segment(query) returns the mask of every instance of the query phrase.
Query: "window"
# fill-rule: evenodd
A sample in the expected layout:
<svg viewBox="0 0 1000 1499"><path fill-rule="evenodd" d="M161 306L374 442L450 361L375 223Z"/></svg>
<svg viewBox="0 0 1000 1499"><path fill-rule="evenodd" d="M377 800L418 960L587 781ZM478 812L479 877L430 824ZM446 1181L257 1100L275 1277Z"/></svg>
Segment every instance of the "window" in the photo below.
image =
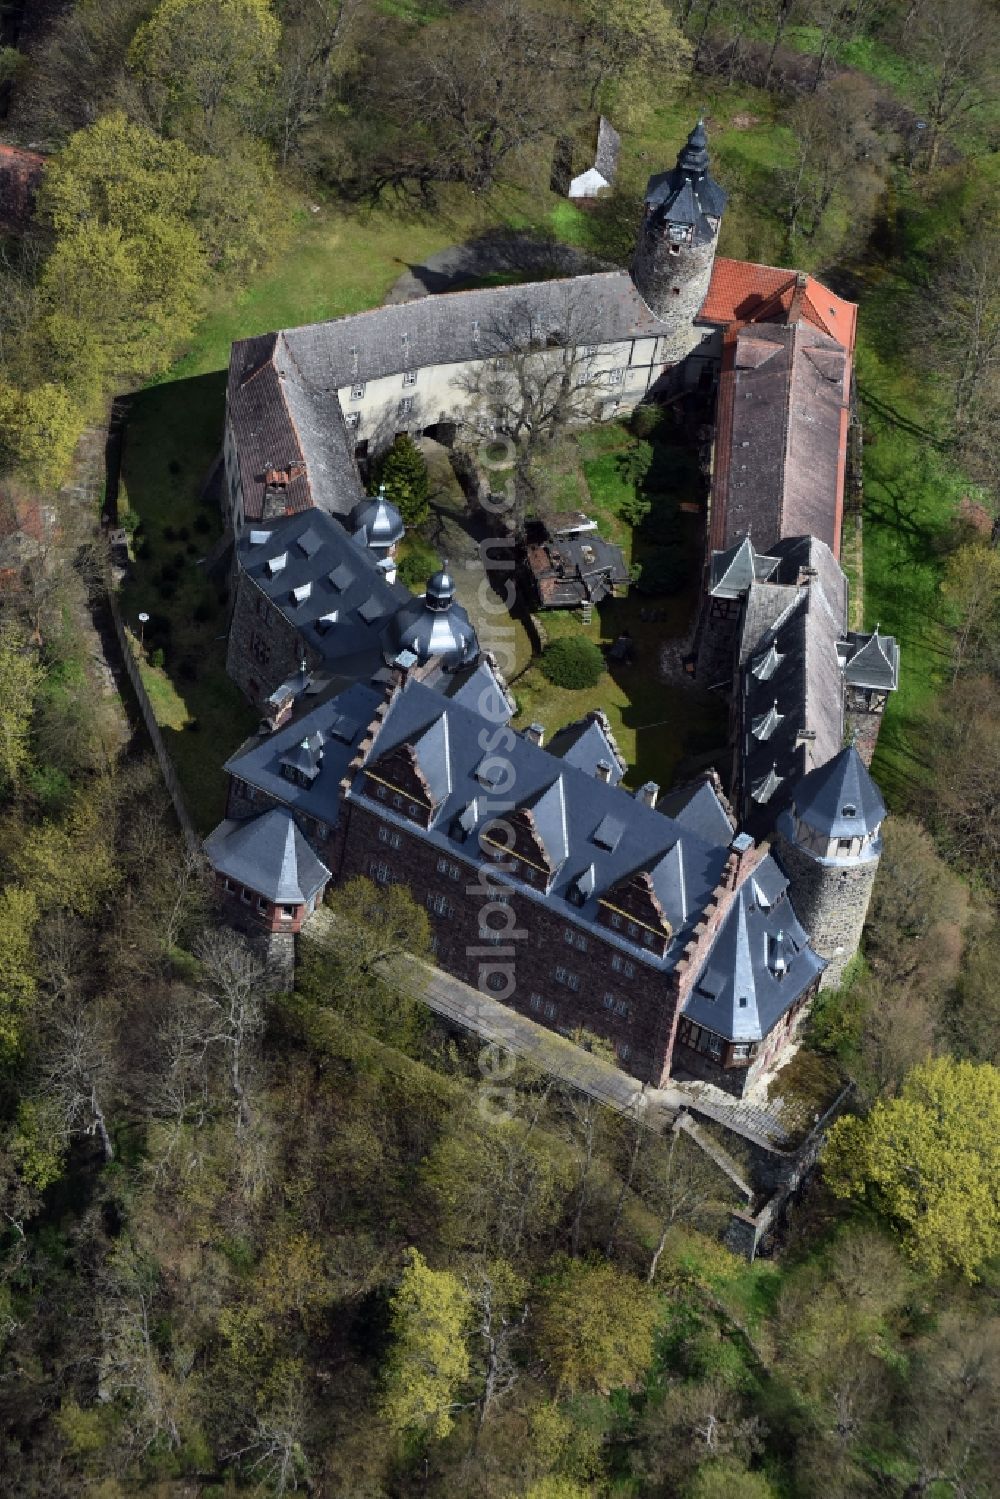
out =
<svg viewBox="0 0 1000 1499"><path fill-rule="evenodd" d="M585 936L572 928L564 928L564 940L566 944L574 947L581 952L587 951L588 947L588 942Z"/></svg>
<svg viewBox="0 0 1000 1499"><path fill-rule="evenodd" d="M268 909L268 902L262 897L258 897L257 903L257 907L260 912L266 913Z"/></svg>
<svg viewBox="0 0 1000 1499"><path fill-rule="evenodd" d="M613 971L620 972L627 978L631 978L634 974L634 964L630 961L621 957L620 955L616 954L612 956L611 965Z"/></svg>
<svg viewBox="0 0 1000 1499"><path fill-rule="evenodd" d="M668 247L670 255L680 255L680 246L675 244L670 244Z"/></svg>
<svg viewBox="0 0 1000 1499"><path fill-rule="evenodd" d="M296 913L296 907L293 905L283 905L281 915L282 919L293 919Z"/></svg>
<svg viewBox="0 0 1000 1499"><path fill-rule="evenodd" d="M654 933L647 931L643 931L643 944L647 947L652 947L654 940Z"/></svg>
<svg viewBox="0 0 1000 1499"><path fill-rule="evenodd" d="M734 1059L739 1060L746 1059L749 1054L749 1046L745 1044L736 1044L733 1049L733 1055Z"/></svg>
<svg viewBox="0 0 1000 1499"><path fill-rule="evenodd" d="M326 824L318 821L315 824L315 836L318 841L325 841L329 835L329 830Z"/></svg>
<svg viewBox="0 0 1000 1499"><path fill-rule="evenodd" d="M366 382L358 382L351 386L351 400L360 400L364 399L366 392Z"/></svg>
<svg viewBox="0 0 1000 1499"><path fill-rule="evenodd" d="M271 610L265 598L259 597L256 602L256 611L262 622L266 626L270 623L271 615Z"/></svg>
<svg viewBox="0 0 1000 1499"><path fill-rule="evenodd" d="M556 967L554 974L556 981L571 989L574 993L579 990L580 984L579 976L560 965Z"/></svg>
<svg viewBox="0 0 1000 1499"><path fill-rule="evenodd" d="M371 861L369 865L369 876L379 884L387 884L391 882L392 878L391 868L385 861Z"/></svg>
<svg viewBox="0 0 1000 1499"><path fill-rule="evenodd" d="M384 826L380 826L378 832L378 838L380 842L387 844L394 849L398 849L401 844L401 835L396 831Z"/></svg>
<svg viewBox="0 0 1000 1499"><path fill-rule="evenodd" d="M403 805L404 799L401 794L395 794L393 797L393 806L401 809Z"/></svg>
<svg viewBox="0 0 1000 1499"><path fill-rule="evenodd" d="M376 787L376 795L379 799L384 800L387 798L387 789L383 784L378 784Z"/></svg>
<svg viewBox="0 0 1000 1499"><path fill-rule="evenodd" d="M411 388L417 384L417 371L408 371L403 373L403 389Z"/></svg>
<svg viewBox="0 0 1000 1499"><path fill-rule="evenodd" d="M616 368L608 371L608 383L612 385L619 385L623 383L624 379L624 368Z"/></svg>
<svg viewBox="0 0 1000 1499"><path fill-rule="evenodd" d="M639 933L639 928L637 924L629 920L627 929L629 937L635 939Z"/></svg>
<svg viewBox="0 0 1000 1499"><path fill-rule="evenodd" d="M454 918L455 908L445 895L433 892L427 895L426 903L428 908L435 915L448 919Z"/></svg>
<svg viewBox="0 0 1000 1499"><path fill-rule="evenodd" d="M240 892L241 901L247 904L250 904L252 900L252 892L243 887Z"/></svg>
<svg viewBox="0 0 1000 1499"><path fill-rule="evenodd" d="M408 815L415 818L418 814L418 810L417 805L411 802L407 806Z"/></svg>
<svg viewBox="0 0 1000 1499"><path fill-rule="evenodd" d="M838 854L850 854L852 850L853 842L852 838L838 838Z"/></svg>
<svg viewBox="0 0 1000 1499"><path fill-rule="evenodd" d="M406 397L400 400L398 404L397 411L399 416L405 418L412 414L413 406L413 402L412 398Z"/></svg>
<svg viewBox="0 0 1000 1499"><path fill-rule="evenodd" d="M360 426L361 413L357 411L351 411L345 414L345 425L348 430L357 430Z"/></svg>
<svg viewBox="0 0 1000 1499"><path fill-rule="evenodd" d="M619 1043L617 1050L617 1055L621 1061L627 1061L630 1055L630 1047L628 1043Z"/></svg>
<svg viewBox="0 0 1000 1499"><path fill-rule="evenodd" d="M439 858L436 867L438 873L445 874L454 881L457 881L461 875L460 867L445 858Z"/></svg>
<svg viewBox="0 0 1000 1499"><path fill-rule="evenodd" d="M612 913L610 917L610 924L613 929L618 930L621 928L621 917L615 913Z"/></svg>
<svg viewBox="0 0 1000 1499"><path fill-rule="evenodd" d="M604 1008L611 1010L615 1005L615 998L612 992L605 992L602 1001Z"/></svg>
<svg viewBox="0 0 1000 1499"><path fill-rule="evenodd" d="M231 880L227 876L223 880L223 887L226 892L231 892L234 888Z"/></svg>
<svg viewBox="0 0 1000 1499"><path fill-rule="evenodd" d="M557 1007L553 1002L547 1001L544 1006L544 1014L547 1019L554 1019L557 1013Z"/></svg>
<svg viewBox="0 0 1000 1499"><path fill-rule="evenodd" d="M620 999L615 1002L614 1008L615 1013L626 1018L630 1015L630 1005L625 1001Z"/></svg>
<svg viewBox="0 0 1000 1499"><path fill-rule="evenodd" d="M270 657L270 648L268 643L258 631L252 631L250 637L250 653L258 664L267 665Z"/></svg>
<svg viewBox="0 0 1000 1499"><path fill-rule="evenodd" d="M529 1007L534 1012L540 1012L542 1008L542 997L536 992L532 992L529 999Z"/></svg>

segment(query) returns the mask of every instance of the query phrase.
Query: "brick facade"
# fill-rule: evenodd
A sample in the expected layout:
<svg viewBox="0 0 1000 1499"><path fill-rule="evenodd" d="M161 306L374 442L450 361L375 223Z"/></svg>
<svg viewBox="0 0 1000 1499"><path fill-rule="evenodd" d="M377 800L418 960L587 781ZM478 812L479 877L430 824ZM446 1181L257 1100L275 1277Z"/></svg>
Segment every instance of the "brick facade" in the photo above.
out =
<svg viewBox="0 0 1000 1499"><path fill-rule="evenodd" d="M853 742L866 767L870 768L877 743L886 701L886 693L850 686L845 690L845 736L849 742Z"/></svg>

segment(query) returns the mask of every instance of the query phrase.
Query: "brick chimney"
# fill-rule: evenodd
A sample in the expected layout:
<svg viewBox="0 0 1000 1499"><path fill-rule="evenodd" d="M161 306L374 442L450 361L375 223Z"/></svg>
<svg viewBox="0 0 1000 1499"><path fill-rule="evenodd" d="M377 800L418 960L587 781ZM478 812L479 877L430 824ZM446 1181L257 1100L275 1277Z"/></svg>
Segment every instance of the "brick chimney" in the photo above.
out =
<svg viewBox="0 0 1000 1499"><path fill-rule="evenodd" d="M609 761L601 760L596 765L596 776L601 782L610 783L612 774L612 767Z"/></svg>
<svg viewBox="0 0 1000 1499"><path fill-rule="evenodd" d="M656 782L648 781L635 792L635 799L650 808L655 810L660 788Z"/></svg>
<svg viewBox="0 0 1000 1499"><path fill-rule="evenodd" d="M540 747L543 745L545 731L543 725L537 722L533 722L526 727L523 731L523 737L530 742Z"/></svg>
<svg viewBox="0 0 1000 1499"><path fill-rule="evenodd" d="M788 311L787 322L791 326L801 318L802 307L808 283L808 278L805 272L798 272L796 276L795 285Z"/></svg>

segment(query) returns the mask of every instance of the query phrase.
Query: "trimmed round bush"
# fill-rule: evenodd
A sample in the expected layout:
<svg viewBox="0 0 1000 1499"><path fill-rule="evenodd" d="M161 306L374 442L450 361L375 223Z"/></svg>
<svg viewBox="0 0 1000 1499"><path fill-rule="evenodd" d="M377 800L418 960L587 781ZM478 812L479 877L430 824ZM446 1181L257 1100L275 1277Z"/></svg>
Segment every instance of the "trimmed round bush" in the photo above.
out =
<svg viewBox="0 0 1000 1499"><path fill-rule="evenodd" d="M546 678L556 686L577 690L594 687L604 671L604 659L598 646L584 636L567 636L556 640L546 647L541 660L541 669Z"/></svg>
<svg viewBox="0 0 1000 1499"><path fill-rule="evenodd" d="M655 405L643 403L637 406L632 413L629 423L630 429L634 436L643 439L649 438L659 426L663 415L661 408Z"/></svg>

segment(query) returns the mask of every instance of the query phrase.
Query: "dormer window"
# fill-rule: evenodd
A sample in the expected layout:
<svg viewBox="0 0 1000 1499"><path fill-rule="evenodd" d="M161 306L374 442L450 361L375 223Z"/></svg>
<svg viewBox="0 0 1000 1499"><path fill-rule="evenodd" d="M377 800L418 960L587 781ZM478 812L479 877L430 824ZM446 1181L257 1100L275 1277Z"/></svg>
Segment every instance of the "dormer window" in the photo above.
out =
<svg viewBox="0 0 1000 1499"><path fill-rule="evenodd" d="M840 811L845 818L855 818L857 815L857 807L853 804L845 804Z"/></svg>
<svg viewBox="0 0 1000 1499"><path fill-rule="evenodd" d="M270 577L275 577L283 571L287 563L287 552L283 552L268 560L266 565L266 569Z"/></svg>

